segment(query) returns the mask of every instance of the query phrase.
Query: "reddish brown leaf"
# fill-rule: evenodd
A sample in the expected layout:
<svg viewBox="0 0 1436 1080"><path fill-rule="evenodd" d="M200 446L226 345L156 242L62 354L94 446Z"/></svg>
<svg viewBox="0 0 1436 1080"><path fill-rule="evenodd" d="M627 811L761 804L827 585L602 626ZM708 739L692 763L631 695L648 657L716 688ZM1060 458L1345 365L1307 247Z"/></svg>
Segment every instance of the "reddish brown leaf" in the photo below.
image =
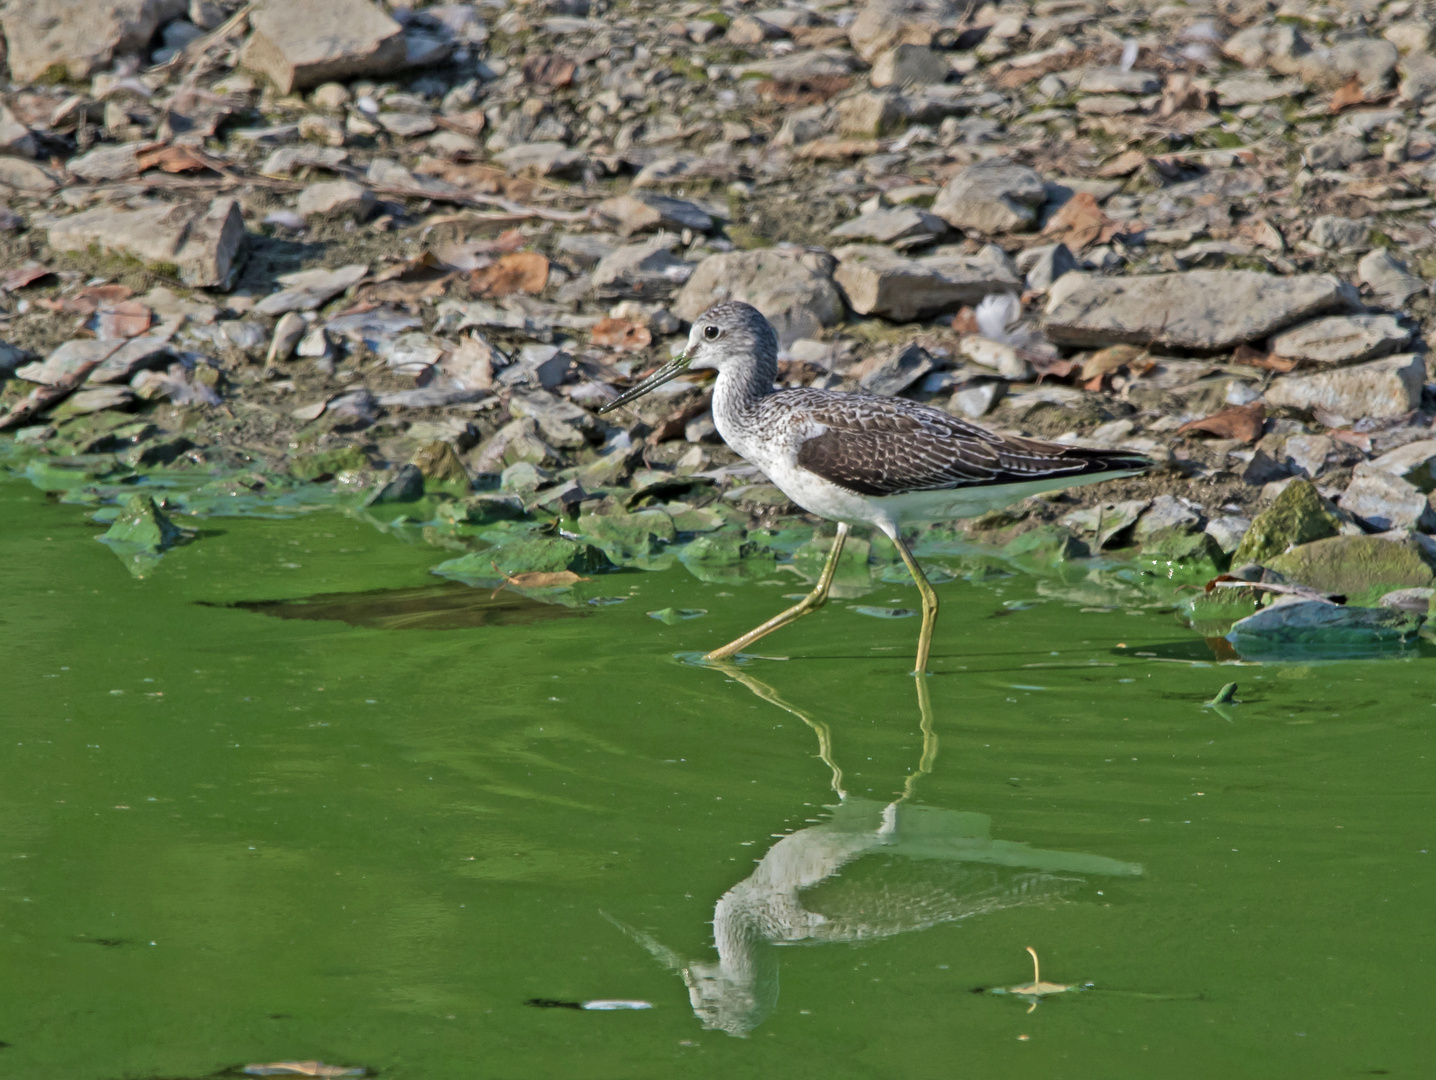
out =
<svg viewBox="0 0 1436 1080"><path fill-rule="evenodd" d="M1075 251L1085 247L1102 236L1104 229L1114 224L1102 211L1094 195L1089 192L1077 192L1052 217L1043 231L1050 235L1061 235L1068 247Z"/></svg>
<svg viewBox="0 0 1436 1080"><path fill-rule="evenodd" d="M210 169L214 167L209 158L195 150L182 146L164 146L137 156L136 163L139 173L158 166L163 172L174 173Z"/></svg>
<svg viewBox="0 0 1436 1080"><path fill-rule="evenodd" d="M1365 104L1366 98L1359 78L1353 76L1349 81L1334 91L1329 101L1328 107L1330 112L1335 113L1356 105Z"/></svg>
<svg viewBox="0 0 1436 1080"><path fill-rule="evenodd" d="M1231 407L1211 416L1184 424L1176 430L1179 435L1194 432L1210 434L1220 438L1233 438L1248 444L1254 443L1261 437L1265 413L1264 405L1258 401L1247 405Z"/></svg>
<svg viewBox="0 0 1436 1080"><path fill-rule="evenodd" d="M1143 354L1143 350L1135 345L1120 344L1098 350L1089 355L1083 362L1081 376L1084 381L1099 380L1102 376L1114 373L1131 363Z"/></svg>
<svg viewBox="0 0 1436 1080"><path fill-rule="evenodd" d="M37 262L32 260L8 271L0 280L0 291L12 291L24 287L50 275L53 271Z"/></svg>
<svg viewBox="0 0 1436 1080"><path fill-rule="evenodd" d="M972 307L964 305L952 318L951 329L956 333L962 335L979 333L980 329L975 316L975 311Z"/></svg>
<svg viewBox="0 0 1436 1080"><path fill-rule="evenodd" d="M543 55L529 58L522 65L523 78L526 83L547 85L553 87L566 87L572 85L578 64L572 59L556 55Z"/></svg>
<svg viewBox="0 0 1436 1080"><path fill-rule="evenodd" d="M1234 350L1233 359L1235 363L1253 366L1266 370L1284 373L1292 371L1297 365L1296 361L1279 358L1272 354L1265 353L1248 344L1243 343Z"/></svg>
<svg viewBox="0 0 1436 1080"><path fill-rule="evenodd" d="M137 301L123 301L118 303L98 308L97 312L96 335L100 340L115 340L140 336L148 330L152 321L152 310Z"/></svg>
<svg viewBox="0 0 1436 1080"><path fill-rule="evenodd" d="M590 339L593 344L612 348L618 351L637 351L648 347L652 341L652 335L644 324L630 320L615 318L606 318L594 325L590 333Z"/></svg>
<svg viewBox="0 0 1436 1080"><path fill-rule="evenodd" d="M99 308L111 306L129 299L133 294L133 290L123 284L107 284L84 288L61 302L64 310L88 316L94 314Z"/></svg>
<svg viewBox="0 0 1436 1080"><path fill-rule="evenodd" d="M540 293L546 285L549 272L549 260L541 254L534 252L519 252L505 255L491 265L471 273L469 281L470 293L476 297L497 298L519 292L530 294Z"/></svg>
<svg viewBox="0 0 1436 1080"><path fill-rule="evenodd" d="M798 79L764 80L758 83L756 89L759 96L784 106L805 106L821 104L851 86L852 78L835 74Z"/></svg>
<svg viewBox="0 0 1436 1080"><path fill-rule="evenodd" d="M1372 446L1370 435L1343 429L1336 429L1326 432L1331 437L1348 444L1365 453L1370 453Z"/></svg>
<svg viewBox="0 0 1436 1080"><path fill-rule="evenodd" d="M581 576L572 571L544 572L536 571L519 573L514 575L504 575L495 562L491 561L491 565L507 584L522 588L535 588L568 586L593 579Z"/></svg>

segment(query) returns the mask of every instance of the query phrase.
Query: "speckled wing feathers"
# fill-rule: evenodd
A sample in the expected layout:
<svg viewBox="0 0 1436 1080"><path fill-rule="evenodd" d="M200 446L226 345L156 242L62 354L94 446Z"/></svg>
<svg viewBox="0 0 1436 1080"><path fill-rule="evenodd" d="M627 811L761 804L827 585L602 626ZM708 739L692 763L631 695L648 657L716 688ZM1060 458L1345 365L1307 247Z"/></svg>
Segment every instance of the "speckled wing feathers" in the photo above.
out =
<svg viewBox="0 0 1436 1080"><path fill-rule="evenodd" d="M772 421L793 423L800 417L809 425L826 429L801 442L796 463L820 477L857 494L874 496L975 486L991 486L1145 468L1151 464L1139 455L1095 450L997 434L905 399L812 390L791 390L766 398L762 405L789 415Z"/></svg>

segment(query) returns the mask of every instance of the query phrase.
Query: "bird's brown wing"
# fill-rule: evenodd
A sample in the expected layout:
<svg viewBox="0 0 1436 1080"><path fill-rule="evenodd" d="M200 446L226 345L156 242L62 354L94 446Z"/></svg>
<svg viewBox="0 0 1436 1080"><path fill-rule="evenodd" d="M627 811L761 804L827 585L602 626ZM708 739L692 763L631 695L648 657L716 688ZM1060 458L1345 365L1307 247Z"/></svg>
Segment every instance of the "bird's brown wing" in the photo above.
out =
<svg viewBox="0 0 1436 1080"><path fill-rule="evenodd" d="M1011 484L1100 473L1139 470L1152 464L1138 455L1070 446L1018 437L1000 435L905 399L854 394L791 391L782 395L809 420L826 429L801 443L797 457L798 464L824 479L857 494L880 496L906 492ZM798 396L813 398L801 403Z"/></svg>

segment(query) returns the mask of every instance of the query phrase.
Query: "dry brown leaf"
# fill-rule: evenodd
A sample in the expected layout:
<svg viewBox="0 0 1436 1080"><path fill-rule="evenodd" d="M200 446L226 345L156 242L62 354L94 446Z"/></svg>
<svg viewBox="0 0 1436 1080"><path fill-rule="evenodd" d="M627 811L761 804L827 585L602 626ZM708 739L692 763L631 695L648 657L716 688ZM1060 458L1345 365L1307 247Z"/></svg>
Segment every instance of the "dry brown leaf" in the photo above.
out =
<svg viewBox="0 0 1436 1080"><path fill-rule="evenodd" d="M518 228L511 228L490 239L475 239L445 243L436 247L432 252L439 263L453 270L467 273L491 265L495 256L514 252L525 243L525 237Z"/></svg>
<svg viewBox="0 0 1436 1080"><path fill-rule="evenodd" d="M243 1071L247 1074L257 1076L286 1075L294 1075L323 1078L356 1077L364 1076L364 1068L348 1068L341 1066L329 1065L321 1061L310 1061L287 1061L246 1065Z"/></svg>
<svg viewBox="0 0 1436 1080"><path fill-rule="evenodd" d="M1233 359L1235 363L1252 366L1281 373L1291 372L1297 365L1297 361L1279 358L1273 354L1266 353L1244 342L1234 350Z"/></svg>
<svg viewBox="0 0 1436 1080"><path fill-rule="evenodd" d="M10 270L0 280L0 291L12 291L24 287L52 274L51 270L38 262L32 260Z"/></svg>
<svg viewBox="0 0 1436 1080"><path fill-rule="evenodd" d="M151 326L153 314L150 308L139 302L131 300L101 307L97 310L96 335L100 340L112 340L135 337L144 334Z"/></svg>
<svg viewBox="0 0 1436 1080"><path fill-rule="evenodd" d="M1075 252L1085 247L1102 237L1106 229L1115 224L1103 212L1094 195L1089 192L1076 192L1053 216L1043 230L1044 234L1061 235L1067 246Z"/></svg>
<svg viewBox="0 0 1436 1080"><path fill-rule="evenodd" d="M566 87L572 85L578 64L570 58L554 55L542 55L528 58L522 65L523 78L526 83L547 85L553 87Z"/></svg>
<svg viewBox="0 0 1436 1080"><path fill-rule="evenodd" d="M637 351L648 347L652 341L651 331L642 323L618 318L604 318L594 325L590 333L590 339L593 344L612 348L619 351Z"/></svg>
<svg viewBox="0 0 1436 1080"><path fill-rule="evenodd" d="M520 292L533 295L541 292L547 283L549 271L549 261L544 255L534 252L519 252L505 255L491 265L471 273L469 281L469 291L474 297L497 298Z"/></svg>
<svg viewBox="0 0 1436 1080"><path fill-rule="evenodd" d="M1247 444L1254 443L1261 437L1265 415L1264 405L1258 401L1247 405L1230 407L1211 416L1186 423L1177 429L1177 435L1195 432L1208 434L1221 438L1233 438Z"/></svg>
<svg viewBox="0 0 1436 1080"><path fill-rule="evenodd" d="M763 80L757 84L756 89L759 96L784 106L806 106L824 103L852 85L852 78L840 75L826 75L797 79Z"/></svg>
<svg viewBox="0 0 1436 1080"><path fill-rule="evenodd" d="M127 286L118 283L85 287L61 302L61 309L87 316L94 314L99 308L112 306L133 297L133 290Z"/></svg>
<svg viewBox="0 0 1436 1080"><path fill-rule="evenodd" d="M1123 153L1103 164L1096 172L1099 177L1110 179L1128 176L1142 168L1146 162L1148 156L1141 151L1133 149Z"/></svg>
<svg viewBox="0 0 1436 1080"><path fill-rule="evenodd" d="M157 167L168 173L176 173L206 169L215 169L215 164L206 156L190 148L182 146L163 146L137 156L136 163L139 173Z"/></svg>
<svg viewBox="0 0 1436 1080"><path fill-rule="evenodd" d="M1090 381L1115 372L1128 365L1142 355L1144 351L1139 347L1127 344L1120 344L1101 349L1089 355L1083 362L1081 376L1084 381Z"/></svg>
<svg viewBox="0 0 1436 1080"><path fill-rule="evenodd" d="M568 570L553 572L524 572L513 575L503 574L492 560L491 565L496 573L509 585L521 588L537 588L570 586L576 583L593 580Z"/></svg>
<svg viewBox="0 0 1436 1080"><path fill-rule="evenodd" d="M1335 113L1356 105L1363 104L1367 101L1359 78L1354 77L1333 92L1328 107L1330 112Z"/></svg>

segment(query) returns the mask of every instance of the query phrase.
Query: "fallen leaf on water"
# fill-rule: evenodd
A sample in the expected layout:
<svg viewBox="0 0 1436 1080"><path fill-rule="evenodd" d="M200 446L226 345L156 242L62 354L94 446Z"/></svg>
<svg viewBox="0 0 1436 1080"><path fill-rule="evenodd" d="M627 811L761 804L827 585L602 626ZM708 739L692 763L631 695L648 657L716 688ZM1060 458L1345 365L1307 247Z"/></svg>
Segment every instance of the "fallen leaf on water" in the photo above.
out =
<svg viewBox="0 0 1436 1080"><path fill-rule="evenodd" d="M290 1061L260 1064L251 1064L244 1067L243 1073L256 1076L293 1075L330 1078L335 1077L363 1076L366 1071L362 1068L347 1068L316 1061Z"/></svg>
<svg viewBox="0 0 1436 1080"><path fill-rule="evenodd" d="M1248 444L1255 442L1261 437L1266 408L1259 401L1247 405L1231 407L1211 416L1186 423L1177 429L1178 434L1199 432L1213 435L1220 438L1234 438Z"/></svg>
<svg viewBox="0 0 1436 1080"><path fill-rule="evenodd" d="M566 587L577 583L593 580L568 570L553 572L524 572L513 575L506 575L498 568L497 564L491 561L494 571L509 585L524 588Z"/></svg>
<svg viewBox="0 0 1436 1080"><path fill-rule="evenodd" d="M1032 999L1027 1013L1034 1012L1040 998L1047 995L1071 991L1077 988L1075 984L1057 984L1041 980L1038 956L1034 948L1029 946L1025 949L1032 956L1034 967L1033 983L1008 988L1008 993Z"/></svg>
<svg viewBox="0 0 1436 1080"><path fill-rule="evenodd" d="M610 347L620 351L636 351L648 347L652 341L652 334L645 325L635 321L610 317L601 320L592 327L590 334L591 344Z"/></svg>
<svg viewBox="0 0 1436 1080"><path fill-rule="evenodd" d="M544 255L534 252L519 252L505 255L491 265L475 271L469 277L469 291L476 297L497 298L519 292L534 294L541 292L547 283L549 271L549 261Z"/></svg>

